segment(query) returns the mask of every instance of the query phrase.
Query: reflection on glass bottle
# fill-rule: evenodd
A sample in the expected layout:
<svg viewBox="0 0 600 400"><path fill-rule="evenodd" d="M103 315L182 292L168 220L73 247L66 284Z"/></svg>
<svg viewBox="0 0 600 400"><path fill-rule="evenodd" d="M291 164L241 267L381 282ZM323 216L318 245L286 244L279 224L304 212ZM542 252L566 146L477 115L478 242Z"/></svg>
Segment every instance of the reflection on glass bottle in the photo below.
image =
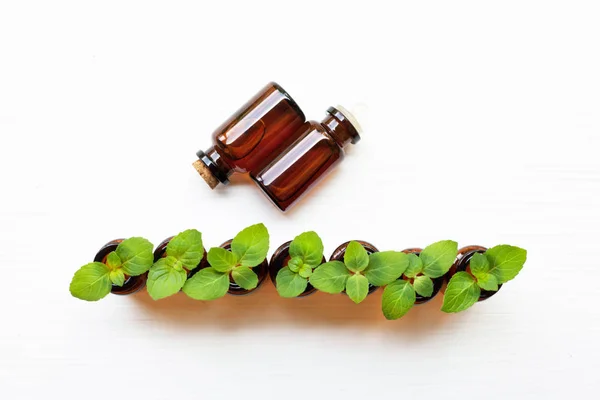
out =
<svg viewBox="0 0 600 400"><path fill-rule="evenodd" d="M229 176L235 172L243 173L258 170L272 159L280 149L285 148L294 141L299 133L298 129L305 121L305 116L296 103L285 90L272 81L251 99L218 128L213 132L213 139L214 145L207 150L197 152L198 159L193 165L212 189L220 183L227 184Z"/></svg>
<svg viewBox="0 0 600 400"><path fill-rule="evenodd" d="M355 144L360 140L358 124L354 121L348 112L340 107L329 107L326 118L320 122L308 121L298 129L297 139L257 173L251 172L251 176L277 207L284 211L297 201L306 191L321 179L337 164L341 161L344 155L343 148L349 143Z"/></svg>

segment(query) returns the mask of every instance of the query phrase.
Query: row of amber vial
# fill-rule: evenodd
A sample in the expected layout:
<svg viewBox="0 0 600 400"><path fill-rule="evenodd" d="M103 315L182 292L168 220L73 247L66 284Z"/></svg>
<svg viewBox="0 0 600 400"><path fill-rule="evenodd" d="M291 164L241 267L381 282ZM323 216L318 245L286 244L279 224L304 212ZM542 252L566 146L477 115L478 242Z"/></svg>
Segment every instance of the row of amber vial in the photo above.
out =
<svg viewBox="0 0 600 400"><path fill-rule="evenodd" d="M326 116L321 122L307 121L301 109L286 91L276 83L272 82L267 85L219 127L213 132L213 146L206 150L197 152L198 160L193 163L194 167L211 188L229 183L229 177L234 173L248 173L253 180L280 210L285 211L295 203L336 165L344 158L343 148L350 143L356 144L360 139L360 126L349 112L340 106L328 108Z"/></svg>
<svg viewBox="0 0 600 400"><path fill-rule="evenodd" d="M228 293L232 295L244 295L257 290L265 282L267 275L275 286L278 271L287 265L291 258L289 252L291 241L287 241L277 248L269 261L266 257L261 264L251 269L257 274L259 280L256 288L249 290L244 289L239 286L230 278L230 283ZM476 253L483 253L488 249L481 246L467 246L460 249L453 265L446 274L438 278L433 279L434 289L432 296L426 297L416 295L416 304L423 304L433 299L456 272L469 270L471 257ZM145 287L148 273L133 277L128 275L123 286L112 285L111 293L119 295L127 295L135 293ZM118 239L107 243L96 254L94 261L105 263L109 253L116 250L117 246L124 239ZM329 261L343 261L346 250L350 240L337 247L330 256ZM169 237L159 244L154 252L154 262L158 261L164 255L167 246L172 237ZM200 270L209 267L205 250L204 257L196 267L188 272L188 279ZM357 240L369 254L379 251L375 246L368 242ZM496 291L481 290L479 301L483 301L496 293ZM313 293L318 290L309 283L306 290L297 297L304 297ZM409 248L402 251L408 253L419 255L422 250L421 248ZM232 239L220 244L220 247L230 250ZM380 287L369 285L369 295ZM328 261L323 256L322 263Z"/></svg>

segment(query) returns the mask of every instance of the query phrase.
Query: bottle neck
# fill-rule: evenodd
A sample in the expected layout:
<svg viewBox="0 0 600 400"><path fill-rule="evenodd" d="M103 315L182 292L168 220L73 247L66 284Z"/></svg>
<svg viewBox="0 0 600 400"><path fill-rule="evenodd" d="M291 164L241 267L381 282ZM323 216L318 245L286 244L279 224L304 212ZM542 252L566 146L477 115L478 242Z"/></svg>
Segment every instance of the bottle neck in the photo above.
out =
<svg viewBox="0 0 600 400"><path fill-rule="evenodd" d="M327 111L327 115L321 122L321 123L339 146L343 148L349 143L356 144L360 139L359 128L353 124L348 116L338 109L330 106Z"/></svg>
<svg viewBox="0 0 600 400"><path fill-rule="evenodd" d="M220 183L227 185L229 182L229 176L233 173L233 169L228 165L214 146L205 151L197 151L198 160L193 164L196 169L209 185L213 189Z"/></svg>

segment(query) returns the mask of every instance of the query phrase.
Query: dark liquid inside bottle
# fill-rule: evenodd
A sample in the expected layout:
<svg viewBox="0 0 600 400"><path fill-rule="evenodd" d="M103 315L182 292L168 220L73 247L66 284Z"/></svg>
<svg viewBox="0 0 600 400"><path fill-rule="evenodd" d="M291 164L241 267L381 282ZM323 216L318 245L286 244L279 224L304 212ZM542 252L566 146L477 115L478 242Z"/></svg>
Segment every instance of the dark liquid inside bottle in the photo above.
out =
<svg viewBox="0 0 600 400"><path fill-rule="evenodd" d="M342 244L335 249L330 258L330 261L335 261L333 260L344 262L344 256L346 252L347 247L350 242L349 241ZM369 255L379 251L375 246L367 242L358 240L356 241L363 246ZM375 292L379 287L373 285L369 283L368 294Z"/></svg>
<svg viewBox="0 0 600 400"><path fill-rule="evenodd" d="M112 294L121 295L128 295L136 292L145 287L147 278L147 272L138 276L130 276L125 274L125 280L123 286L112 285L111 292ZM105 244L98 252L94 258L94 262L100 262L106 264L108 254L116 250L117 246L125 239L116 239Z"/></svg>
<svg viewBox="0 0 600 400"><path fill-rule="evenodd" d="M229 176L234 172L244 173L252 171L257 171L269 162L282 148L286 148L299 134L298 130L305 121L305 116L296 103L287 92L276 83L272 82L266 86L212 133L214 146L205 151L197 151L199 160L193 164L198 171L211 187L215 187L219 182L227 185Z"/></svg>
<svg viewBox="0 0 600 400"><path fill-rule="evenodd" d="M312 187L316 184L336 165L341 161L344 155L343 148L348 142L356 143L360 138L357 129L344 114L332 107L328 109L328 116L320 123L313 121L306 122L299 130L298 138L262 169L257 173L251 170L251 176L275 205L283 211L287 209L297 201Z"/></svg>

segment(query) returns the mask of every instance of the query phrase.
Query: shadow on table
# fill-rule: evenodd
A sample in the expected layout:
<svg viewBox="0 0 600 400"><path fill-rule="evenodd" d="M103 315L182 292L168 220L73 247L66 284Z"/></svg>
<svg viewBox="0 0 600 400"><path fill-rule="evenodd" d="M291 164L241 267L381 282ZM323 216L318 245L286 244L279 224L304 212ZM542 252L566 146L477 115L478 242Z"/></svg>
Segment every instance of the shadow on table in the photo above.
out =
<svg viewBox="0 0 600 400"><path fill-rule="evenodd" d="M359 305L354 304L345 294L331 295L319 292L304 298L289 299L281 298L272 285L265 285L253 293L245 296L227 295L223 298L208 302L196 301L187 297L183 293L158 301L152 300L144 290L130 297L143 309L147 317L173 325L187 326L191 329L216 329L239 330L251 328L280 327L294 325L301 327L329 329L348 329L391 333L404 339L408 338L417 340L435 332L445 323L459 316L450 316L440 311L443 296L439 295L428 303L415 307L402 319L394 321L387 321L382 314L381 307L382 288L370 295Z"/></svg>

